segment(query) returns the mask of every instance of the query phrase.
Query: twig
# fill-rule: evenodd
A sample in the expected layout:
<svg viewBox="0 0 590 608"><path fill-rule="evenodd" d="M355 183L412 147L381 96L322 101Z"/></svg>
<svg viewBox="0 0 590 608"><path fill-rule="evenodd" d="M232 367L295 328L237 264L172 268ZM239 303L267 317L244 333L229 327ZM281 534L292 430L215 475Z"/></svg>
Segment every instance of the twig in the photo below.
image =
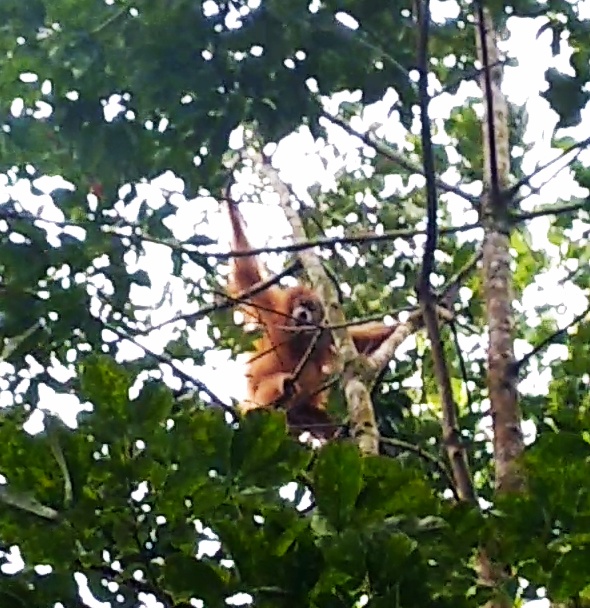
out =
<svg viewBox="0 0 590 608"><path fill-rule="evenodd" d="M292 374L292 384L290 388L294 391L294 386L298 380L305 366L308 362L319 339L323 331L320 327L320 329L316 328L307 347ZM277 405L283 405L292 395L287 389L284 395L278 400ZM293 337L295 337L295 333Z"/></svg>
<svg viewBox="0 0 590 608"><path fill-rule="evenodd" d="M436 175L431 135L431 126L428 112L429 106L428 81L428 49L430 18L429 0L418 0L416 4L420 26L418 58L419 83L418 83L421 120L421 136L423 155L423 172L426 182L427 216L426 241L423 255L419 289L422 297L431 299L430 276L434 270L434 256L437 244L437 215L438 209Z"/></svg>
<svg viewBox="0 0 590 608"><path fill-rule="evenodd" d="M453 339L461 373L466 393L467 403L470 413L472 410L472 399L471 392L468 385L469 379L468 371L463 353L459 343L459 336L456 323L453 319L449 324L453 337Z"/></svg>
<svg viewBox="0 0 590 608"><path fill-rule="evenodd" d="M529 183L535 176L551 166L555 163L561 160L568 154L575 150L579 149L582 150L590 144L590 137L587 138L564 149L561 154L554 158L539 166L530 174L522 178L514 185L509 189L509 196L515 195L521 187L531 184ZM570 162L564 166L568 166Z"/></svg>
<svg viewBox="0 0 590 608"><path fill-rule="evenodd" d="M481 249L474 253L474 254L455 275L450 278L444 288L441 292L439 297L443 302L454 289L461 284L466 277L473 271L482 257L482 252Z"/></svg>
<svg viewBox="0 0 590 608"><path fill-rule="evenodd" d="M326 119L339 126L350 135L357 137L364 143L403 168L413 173L424 175L423 169L413 163L384 143L376 139L371 133L362 133L355 130L344 120L336 116L334 116L324 111L322 114ZM437 177L437 183L438 187L447 192L453 193L476 206L479 205L479 197L470 194L459 188L445 182Z"/></svg>
<svg viewBox="0 0 590 608"><path fill-rule="evenodd" d="M158 330L170 324L180 321L185 321L190 324L212 313L222 311L241 303L247 302L249 298L261 292L278 283L283 278L292 274L297 269L301 267L300 261L296 261L279 273L254 285L253 287L234 296L230 296L224 293L215 294L223 297L225 301L206 306L195 312L179 315L153 326L141 333L143 334ZM250 301L248 305L255 306ZM137 336L141 332L137 332Z"/></svg>
<svg viewBox="0 0 590 608"><path fill-rule="evenodd" d="M474 65L472 68L465 70L456 78L445 83L445 85L438 91L433 93L431 97L431 101L444 94L451 88L471 79L481 76L485 68L476 68ZM506 57L506 58L493 63L492 67L498 66L501 67L508 65L513 62L513 58Z"/></svg>
<svg viewBox="0 0 590 608"><path fill-rule="evenodd" d="M158 354L141 344L126 332L111 324L107 323L105 327L120 337L129 341L143 350L145 353L161 363L169 365L181 379L190 384L192 384L200 391L206 394L214 404L219 406L230 414L235 415L234 409L229 405L226 404L218 397L201 381L191 376L178 367L170 356L165 353Z"/></svg>
<svg viewBox="0 0 590 608"><path fill-rule="evenodd" d="M520 222L548 215L558 215L565 214L587 208L590 208L589 199L583 199L585 200L574 203L569 203L561 205L550 206L529 212L522 212L517 214L513 214L512 217L514 222Z"/></svg>
<svg viewBox="0 0 590 608"><path fill-rule="evenodd" d="M389 445L400 448L406 451L414 453L424 460L434 465L436 468L447 482L456 500L459 499L453 478L450 472L442 461L434 455L419 446L403 440L395 438L384 437L380 437L380 443Z"/></svg>
<svg viewBox="0 0 590 608"><path fill-rule="evenodd" d="M317 247L332 248L338 245L390 242L398 238L407 239L426 234L426 230L411 229L388 230L380 234L367 232L339 237L322 237L314 239L288 243L282 245L262 247L243 252L237 251L204 253L202 254L220 260L225 260L240 257L270 253L298 252ZM459 226L439 228L440 234L454 234L471 230L480 227L479 222Z"/></svg>
<svg viewBox="0 0 590 608"><path fill-rule="evenodd" d="M383 342L379 348L374 351L368 359L375 371L375 381L394 356L396 350L405 340L409 336L417 331L423 326L422 311L418 309L410 313L406 321L398 325L392 334ZM475 268L477 263L481 257L481 252L477 252L449 281L446 287L441 291L440 300L446 307L437 307L437 314L442 320L450 321L454 319L453 313L447 309L448 302L446 302L450 295L457 287L464 278Z"/></svg>
<svg viewBox="0 0 590 608"><path fill-rule="evenodd" d="M90 31L90 34L96 35L111 25L128 12L129 8L125 6L119 10L112 15L103 22Z"/></svg>
<svg viewBox="0 0 590 608"><path fill-rule="evenodd" d="M535 194L539 194L544 187L555 179L562 171L570 166L570 163L562 166L555 170L538 185L533 187L529 186L530 192L520 197L514 197L512 204L513 207L517 207L519 205L529 197ZM581 150L578 150L571 161L571 163L575 162L581 153Z"/></svg>
<svg viewBox="0 0 590 608"><path fill-rule="evenodd" d="M26 340L38 329L42 327L42 320L38 320L33 323L34 324L21 334L13 337L9 337L4 340L4 346L0 355L0 361L7 361L15 351Z"/></svg>
<svg viewBox="0 0 590 608"><path fill-rule="evenodd" d="M526 363L533 357L538 354L548 346L552 344L558 338L567 334L568 330L581 321L587 316L590 311L590 307L589 307L578 315L574 317L572 321L562 328L554 332L549 336L544 339L528 353L524 355L521 359L515 362L515 369L517 372L521 370Z"/></svg>

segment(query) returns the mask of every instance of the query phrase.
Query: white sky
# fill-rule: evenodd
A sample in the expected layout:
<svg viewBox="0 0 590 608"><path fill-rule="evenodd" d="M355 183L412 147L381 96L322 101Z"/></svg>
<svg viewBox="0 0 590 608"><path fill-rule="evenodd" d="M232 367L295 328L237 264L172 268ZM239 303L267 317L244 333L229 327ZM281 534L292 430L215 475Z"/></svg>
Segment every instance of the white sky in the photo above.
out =
<svg viewBox="0 0 590 608"><path fill-rule="evenodd" d="M519 60L519 66L505 69L504 89L512 103L526 103L530 121L525 140L536 144L526 156L522 166L526 174L532 172L536 165L558 156L559 152L550 148L550 137L558 118L539 94L546 86L543 76L546 67L554 66L566 73L571 71L568 64L569 53L563 53L556 58L551 56L549 31L536 40L537 32L545 19L509 19L510 39L501 43L501 48ZM359 166L359 160L352 152L362 144L332 125L329 129L329 143L335 146L337 153L317 145L307 131L292 134L279 143L274 159L283 179L292 184L296 192L304 196L307 188L319 183L325 189L334 185L334 173L343 166L342 154L348 167ZM171 277L172 267L167 248L146 242L146 255L137 262L129 255L130 265L146 270L152 279L153 289L139 288L132 290L132 299L147 306L158 303L167 284L172 286L170 300L150 316L154 324L165 321L179 313L196 309L187 300L181 279ZM586 308L586 298L577 287L559 283L567 271L556 265L526 289L521 304L531 326L539 322L531 308L544 303L559 307L559 325L563 327ZM215 394L225 401L243 396L245 388L242 363L231 360L229 351L207 352L205 368L183 365L186 372L204 381ZM180 241L204 230L199 224L203 217L208 217L207 235L219 241L221 250L227 250L229 238L228 223L214 200L200 200L180 206L177 217L167 223ZM262 207L242 204L241 209L248 224L248 235L254 246L279 245L290 235L289 226L272 196L267 196ZM586 192L577 187L568 171L563 171L556 179L543 186L539 194L528 198L523 205L524 210ZM40 392L40 408L59 413L72 426L79 408L75 397L56 393L47 387ZM451 107L462 104L466 97L480 97L479 88L473 84L462 84L456 96L440 95L431 103L431 117L435 120L448 116ZM391 92L384 100L367 108L362 120L357 118L351 125L358 131L366 130L372 123L384 123L395 94ZM559 250L546 239L552 217L529 221L533 247L555 255ZM48 197L34 199L28 196L27 209L49 220L65 219ZM453 203L453 224L469 223L478 219L461 198L451 195L444 196ZM545 373L531 375L519 385L522 392L542 394L550 377ZM144 343L153 351L161 353L170 338L172 328L168 327L150 336ZM457 16L457 3L432 0L432 12L435 19ZM392 119L378 133L390 142L403 143L404 130ZM590 135L590 120L586 109L581 125L562 133L580 140ZM191 336L191 345L197 348L211 345L204 331L206 321L201 321ZM182 183L171 175L165 175L153 183L172 191L182 190ZM127 343L121 350L120 359L131 359L143 354L137 346ZM38 409L29 422L27 430L34 433L42 428L42 414ZM545 362L567 354L564 347L552 346L544 354ZM142 186L154 206L162 205L163 199L154 188ZM553 167L532 179L532 186L540 186L557 168ZM91 606L108 606L93 599L82 581L82 598ZM273 255L265 259L272 271L280 270L281 256ZM16 549L12 566L2 570L15 572L23 566ZM27 195L28 186L18 183L11 191L13 196ZM482 339L463 337L462 346L467 350ZM525 432L530 442L534 437L534 425L525 422ZM443 176L447 182L458 183L458 175L450 171ZM579 222L571 237L578 238L587 224ZM525 344L516 343L517 356L524 354L529 347ZM473 239L477 231L458 234L458 239ZM55 371L56 377L66 378L70 372L63 368ZM393 176L387 188L400 188L399 180ZM7 365L0 363L0 389ZM590 153L584 151L579 158L588 165ZM48 225L49 234L57 235L61 230ZM358 97L340 94L331 101ZM9 404L10 396L2 395L0 404ZM179 389L168 371L165 379ZM154 599L145 598L146 606L156 606ZM130 209L124 214L132 219L136 209ZM6 186L0 183L0 201L3 190L8 194ZM408 348L414 342L411 337L401 350ZM332 102L328 108L335 112L337 104ZM328 236L338 235L334 229Z"/></svg>

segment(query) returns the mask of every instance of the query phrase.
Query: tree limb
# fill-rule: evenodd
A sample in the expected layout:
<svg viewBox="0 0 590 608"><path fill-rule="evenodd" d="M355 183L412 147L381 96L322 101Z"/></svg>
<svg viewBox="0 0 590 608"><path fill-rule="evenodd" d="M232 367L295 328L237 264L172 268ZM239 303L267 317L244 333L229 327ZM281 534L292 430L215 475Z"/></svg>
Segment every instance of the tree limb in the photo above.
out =
<svg viewBox="0 0 590 608"><path fill-rule="evenodd" d="M527 212L515 213L511 215L513 223L526 221L532 219L549 215L560 215L584 209L589 209L590 207L589 198L575 203L568 203L557 205L550 205L543 208Z"/></svg>
<svg viewBox="0 0 590 608"><path fill-rule="evenodd" d="M361 133L352 128L346 121L339 117L330 114L324 111L322 114L326 119L340 127L350 135L357 137L366 145L373 148L379 153L412 173L424 175L423 169L411 162L403 155L399 153L383 142L379 140L371 133ZM443 190L457 195L466 200L476 207L479 203L479 197L468 193L459 188L445 182L437 177L437 186Z"/></svg>
<svg viewBox="0 0 590 608"><path fill-rule="evenodd" d="M538 174L564 158L568 154L576 150L582 150L590 144L590 137L575 143L564 149L560 155L535 168L533 172L519 180L515 185L511 186L508 196L515 195L524 185L529 185L531 180Z"/></svg>
<svg viewBox="0 0 590 608"><path fill-rule="evenodd" d="M225 412L235 415L234 408L225 403L218 397L201 381L193 377L182 370L167 353L158 354L147 347L141 344L132 336L118 327L111 324L105 324L105 327L117 335L121 338L128 340L136 346L142 349L145 353L161 363L169 365L180 378L184 381L195 386L201 392L207 395L211 400L212 404L222 408Z"/></svg>
<svg viewBox="0 0 590 608"><path fill-rule="evenodd" d="M60 423L52 416L46 417L46 429L52 453L59 467L63 478L64 494L64 507L67 508L71 505L73 498L73 490L70 472L56 431L56 426Z"/></svg>
<svg viewBox="0 0 590 608"><path fill-rule="evenodd" d="M481 0L475 0L474 7L476 45L479 60L484 68L479 82L484 97L483 144L484 171L482 200L480 209L484 231L483 254L483 283L489 335L487 378L493 429L493 440L496 492L522 491L524 484L524 478L518 464L524 448L514 363L512 292L512 275L510 267L510 215L511 199L508 187L510 175L510 151L509 146L508 103L501 89L503 69L497 63L499 53L494 22L490 13ZM497 591L497 597L488 604L491 608L505 608L512 603L501 595L501 585L507 576L503 565L493 562L484 546L479 552L478 563L481 582Z"/></svg>
<svg viewBox="0 0 590 608"><path fill-rule="evenodd" d="M46 520L55 521L59 519L59 513L52 508L44 505L35 499L22 493L12 491L5 485L0 485L0 502L23 511L30 513Z"/></svg>
<svg viewBox="0 0 590 608"><path fill-rule="evenodd" d="M406 229L385 231L381 234L366 232L338 237L322 237L310 240L306 239L299 242L292 242L281 245L256 248L245 252L237 251L204 253L203 255L217 259L222 260L266 253L298 252L316 247L333 248L338 245L374 243L393 241L398 238L407 239L426 234L426 230ZM444 227L439 229L439 233L448 235L468 231L480 227L479 222L453 227Z"/></svg>
<svg viewBox="0 0 590 608"><path fill-rule="evenodd" d="M562 328L554 332L535 346L533 348L530 352L526 354L519 360L514 363L515 369L515 373L518 373L531 358L538 354L548 346L554 343L556 339L568 333L568 330L583 320L590 312L590 306L578 315L576 315L572 321Z"/></svg>
<svg viewBox="0 0 590 608"><path fill-rule="evenodd" d="M219 295L224 298L224 301L206 306L193 313L185 313L171 318L156 325L149 327L143 334L160 329L172 323L180 321L184 321L189 324L193 324L198 320L212 313L221 311L232 307L247 300L252 296L257 294L278 283L282 278L292 275L301 265L298 260L294 263L289 265L282 271L254 285L253 287L234 296L230 296L220 292ZM140 336L140 331L135 334Z"/></svg>
<svg viewBox="0 0 590 608"><path fill-rule="evenodd" d="M453 474L455 488L460 499L467 502L476 504L476 496L468 465L466 451L461 440L461 435L458 423L457 409L454 399L451 382L440 332L438 317L435 307L435 299L431 289L430 276L434 270L434 257L437 245L437 220L438 202L436 188L437 184L431 135L431 126L428 111L429 107L428 80L428 49L430 18L429 0L419 0L416 4L420 31L418 52L419 90L419 97L421 113L421 135L423 154L423 164L426 183L427 215L427 234L418 289L421 308L430 343L435 375L440 393L443 416L442 424L443 438Z"/></svg>

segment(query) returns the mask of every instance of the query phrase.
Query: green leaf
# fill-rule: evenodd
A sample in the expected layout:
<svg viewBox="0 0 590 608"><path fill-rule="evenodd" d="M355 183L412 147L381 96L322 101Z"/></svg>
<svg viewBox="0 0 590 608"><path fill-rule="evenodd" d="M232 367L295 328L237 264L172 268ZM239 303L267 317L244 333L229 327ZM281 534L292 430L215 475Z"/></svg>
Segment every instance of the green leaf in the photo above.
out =
<svg viewBox="0 0 590 608"><path fill-rule="evenodd" d="M177 601L187 601L194 597L201 599L210 605L220 605L224 601L227 590L228 577L226 572L203 560L198 560L194 557L178 554L167 556L162 571L162 582L165 588L169 588Z"/></svg>
<svg viewBox="0 0 590 608"><path fill-rule="evenodd" d="M231 427L227 424L223 412L211 409L195 412L191 418L190 428L187 435L179 440L187 442L187 446L198 456L195 463L196 471L206 473L213 470L224 476L230 472L230 463L232 439L233 435Z"/></svg>
<svg viewBox="0 0 590 608"><path fill-rule="evenodd" d="M368 521L378 520L389 515L402 515L425 516L436 512L436 501L429 486L424 478L414 470L403 467L401 463L391 458L380 456L364 458L364 483L357 502L357 516Z"/></svg>
<svg viewBox="0 0 590 608"><path fill-rule="evenodd" d="M266 411L259 409L247 413L241 420L232 440L231 447L230 466L238 486L246 488L251 485L266 485L276 483L286 483L293 480L310 459L310 453L287 434L284 413Z"/></svg>
<svg viewBox="0 0 590 608"><path fill-rule="evenodd" d="M170 414L174 403L172 394L169 388L160 381L149 380L143 386L137 398L129 403L130 421L140 424L145 423L146 428L160 425L166 421Z"/></svg>
<svg viewBox="0 0 590 608"><path fill-rule="evenodd" d="M129 276L130 280L140 286L145 287L151 287L151 280L149 274L143 270L139 270Z"/></svg>
<svg viewBox="0 0 590 608"><path fill-rule="evenodd" d="M579 124L581 119L581 110L590 98L590 93L584 89L585 79L578 75L574 76L567 75L554 68L548 68L545 73L545 77L549 84L549 88L540 94L550 103L553 110L557 112L560 117L556 128L565 128L575 126Z"/></svg>
<svg viewBox="0 0 590 608"><path fill-rule="evenodd" d="M82 397L93 403L102 418L112 416L112 420L126 420L129 412L127 408L129 391L132 383L127 372L111 358L103 355L90 355L83 363L81 367L80 384Z"/></svg>
<svg viewBox="0 0 590 608"><path fill-rule="evenodd" d="M353 516L355 504L361 490L363 482L362 476L363 464L359 450L353 443L335 442L324 446L321 450L313 470L313 484L314 494L318 507L335 529L340 530L349 523Z"/></svg>

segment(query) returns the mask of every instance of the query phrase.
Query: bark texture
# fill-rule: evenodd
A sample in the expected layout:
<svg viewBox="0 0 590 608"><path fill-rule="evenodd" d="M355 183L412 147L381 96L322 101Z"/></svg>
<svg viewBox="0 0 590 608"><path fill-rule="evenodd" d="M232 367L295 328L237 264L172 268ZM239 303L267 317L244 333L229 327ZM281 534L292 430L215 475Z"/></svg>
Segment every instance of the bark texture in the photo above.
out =
<svg viewBox="0 0 590 608"><path fill-rule="evenodd" d="M509 184L510 163L508 117L508 103L501 90L502 72L493 21L488 11L480 8L477 17L481 24L476 28L478 53L482 65L490 69L481 71L480 84L484 95L485 115L483 123L484 159L484 189L481 204L481 216L484 229L483 258L484 290L489 331L488 370L487 377L494 435L495 479L497 492L516 491L522 488L523 480L516 464L524 448L518 399L513 340L512 279L509 248L509 201L505 194Z"/></svg>

